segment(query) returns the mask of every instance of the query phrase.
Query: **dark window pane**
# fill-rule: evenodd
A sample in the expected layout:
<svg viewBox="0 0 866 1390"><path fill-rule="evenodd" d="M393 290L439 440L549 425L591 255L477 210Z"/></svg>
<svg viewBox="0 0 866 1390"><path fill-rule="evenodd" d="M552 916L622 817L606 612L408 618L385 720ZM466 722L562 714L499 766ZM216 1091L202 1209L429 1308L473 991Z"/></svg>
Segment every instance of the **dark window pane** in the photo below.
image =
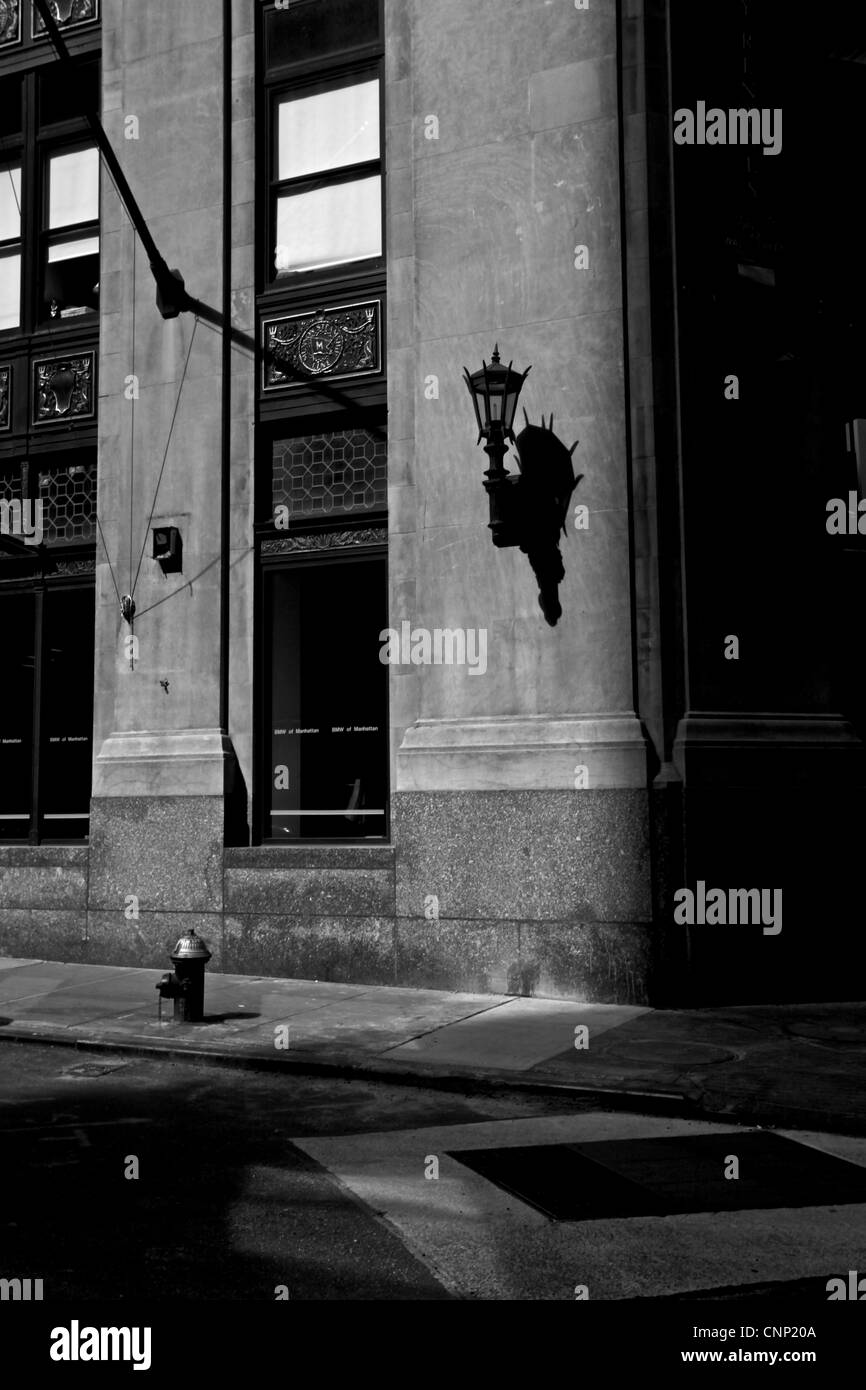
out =
<svg viewBox="0 0 866 1390"><path fill-rule="evenodd" d="M2 694L0 701L0 839L26 839L30 828L34 661L34 601L31 595L7 594L0 596L0 619L3 625L3 663L0 687Z"/></svg>
<svg viewBox="0 0 866 1390"><path fill-rule="evenodd" d="M282 840L383 838L387 833L388 781L387 668L380 660L380 633L387 623L386 562L381 558L333 564L315 564L266 574L267 634L270 645L271 671L265 745L271 757L263 771L265 792L265 836Z"/></svg>
<svg viewBox="0 0 866 1390"><path fill-rule="evenodd" d="M288 505L290 520L322 516L384 510L387 504L387 446L385 440L376 438L366 430L348 429L338 433L279 440L274 443L272 500L274 508Z"/></svg>
<svg viewBox="0 0 866 1390"><path fill-rule="evenodd" d="M286 10L269 9L265 17L266 55L267 66L275 68L344 52L355 47L377 41L379 37L379 0L299 0Z"/></svg>
<svg viewBox="0 0 866 1390"><path fill-rule="evenodd" d="M98 61L92 60L76 64L71 72L67 72L65 65L55 63L39 72L39 118L42 125L66 121L89 114L99 114L101 101L100 90L100 70Z"/></svg>
<svg viewBox="0 0 866 1390"><path fill-rule="evenodd" d="M48 593L45 598L44 617L45 622L42 727L42 754L40 772L41 838L83 838L88 834L91 779L94 654L94 590L89 588Z"/></svg>
<svg viewBox="0 0 866 1390"><path fill-rule="evenodd" d="M21 134L23 127L23 117L22 98L23 80L22 76L9 75L2 78L2 99L0 99L0 137L9 138ZM0 56L2 56L2 48L4 28L3 6L0 4Z"/></svg>

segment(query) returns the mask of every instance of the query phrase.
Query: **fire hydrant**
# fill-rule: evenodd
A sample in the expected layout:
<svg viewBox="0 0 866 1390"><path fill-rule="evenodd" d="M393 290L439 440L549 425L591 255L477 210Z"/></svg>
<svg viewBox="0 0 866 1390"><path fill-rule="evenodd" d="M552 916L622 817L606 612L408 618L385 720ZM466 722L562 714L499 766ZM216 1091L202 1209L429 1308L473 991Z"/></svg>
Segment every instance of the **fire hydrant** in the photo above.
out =
<svg viewBox="0 0 866 1390"><path fill-rule="evenodd" d="M159 1019L161 1023L161 1005L164 998L174 999L174 1021L179 1022L200 1022L203 1016L204 972L211 955L206 942L192 929L179 939L170 958L175 967L174 973L166 973L156 985L159 995Z"/></svg>

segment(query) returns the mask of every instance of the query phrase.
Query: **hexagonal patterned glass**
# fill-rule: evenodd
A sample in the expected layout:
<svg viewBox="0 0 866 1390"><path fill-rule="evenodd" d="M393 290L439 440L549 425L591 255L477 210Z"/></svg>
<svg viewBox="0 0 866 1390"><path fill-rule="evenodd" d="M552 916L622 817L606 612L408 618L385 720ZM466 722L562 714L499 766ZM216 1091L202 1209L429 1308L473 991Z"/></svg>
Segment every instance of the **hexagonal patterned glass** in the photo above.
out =
<svg viewBox="0 0 866 1390"><path fill-rule="evenodd" d="M96 495L96 462L88 464L61 464L40 468L38 478L38 495L43 505L44 539L46 543L92 541L95 537Z"/></svg>
<svg viewBox="0 0 866 1390"><path fill-rule="evenodd" d="M273 445L272 507L288 506L290 518L307 518L384 510L387 504L387 444L365 430L348 429L337 433L277 440Z"/></svg>
<svg viewBox="0 0 866 1390"><path fill-rule="evenodd" d="M5 467L0 474L0 500L10 502L23 499L23 487L20 464L15 464L10 467Z"/></svg>

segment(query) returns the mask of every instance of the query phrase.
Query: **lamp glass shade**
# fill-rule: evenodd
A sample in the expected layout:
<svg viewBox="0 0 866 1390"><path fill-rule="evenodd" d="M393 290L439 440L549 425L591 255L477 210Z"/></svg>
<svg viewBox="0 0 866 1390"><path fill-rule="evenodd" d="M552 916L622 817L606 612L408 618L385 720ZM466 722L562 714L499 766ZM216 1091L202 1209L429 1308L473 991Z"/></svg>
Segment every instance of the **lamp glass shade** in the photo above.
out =
<svg viewBox="0 0 866 1390"><path fill-rule="evenodd" d="M479 389L476 379L479 374L472 378L464 367L465 379L472 400L478 426L479 432L483 432L486 427L484 417L483 390Z"/></svg>
<svg viewBox="0 0 866 1390"><path fill-rule="evenodd" d="M480 434L487 435L493 427L501 427L507 435L511 433L520 392L528 371L522 374L512 370L511 364L507 367L501 365L497 348L489 365L485 361L481 370L471 374L464 368L466 383L472 397Z"/></svg>

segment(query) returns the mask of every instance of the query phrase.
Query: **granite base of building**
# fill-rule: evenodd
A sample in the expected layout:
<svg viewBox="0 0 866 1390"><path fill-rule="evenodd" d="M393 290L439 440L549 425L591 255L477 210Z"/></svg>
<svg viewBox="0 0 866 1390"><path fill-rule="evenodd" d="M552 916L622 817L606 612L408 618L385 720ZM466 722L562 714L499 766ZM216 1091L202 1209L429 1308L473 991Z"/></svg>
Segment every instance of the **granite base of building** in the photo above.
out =
<svg viewBox="0 0 866 1390"><path fill-rule="evenodd" d="M650 1002L653 970L647 795L642 791L614 790L575 794L559 791L405 793L394 796L394 845L223 848L223 800L219 797L110 797L93 800L89 847L0 847L0 952L7 955L162 968L179 934L194 926L214 952L210 970L278 977L630 1003Z"/></svg>

